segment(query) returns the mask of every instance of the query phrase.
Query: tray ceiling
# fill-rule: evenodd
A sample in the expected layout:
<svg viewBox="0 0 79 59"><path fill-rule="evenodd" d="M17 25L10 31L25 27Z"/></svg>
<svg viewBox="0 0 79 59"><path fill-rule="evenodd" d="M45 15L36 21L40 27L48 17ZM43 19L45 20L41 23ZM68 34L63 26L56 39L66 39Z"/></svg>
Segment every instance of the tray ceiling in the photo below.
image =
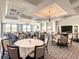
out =
<svg viewBox="0 0 79 59"><path fill-rule="evenodd" d="M34 14L34 15L44 17L49 16L53 17L54 16L59 16L67 14L67 12L58 5L55 3L53 4L52 4L47 7L42 9L35 13ZM50 14L49 12L50 10Z"/></svg>
<svg viewBox="0 0 79 59"><path fill-rule="evenodd" d="M79 13L79 6L78 6L73 9L78 13Z"/></svg>
<svg viewBox="0 0 79 59"><path fill-rule="evenodd" d="M71 4L76 3L78 1L79 1L79 0L73 0L69 0Z"/></svg>
<svg viewBox="0 0 79 59"><path fill-rule="evenodd" d="M7 10L7 14L8 16L12 15L14 17L16 16L17 17L19 14L21 17L24 17L24 18L35 19L36 17L35 18L32 18L32 17L37 16L39 18L39 17L46 17L46 16L49 16L49 8L51 10L51 13L50 14L51 16L62 16L62 15L66 15L67 13L72 12L73 13L72 11L74 10L74 8L70 8L70 7L72 7L71 3L74 3L76 2L79 1L79 0L63 0L62 2L61 0L9 0L8 8L7 8L8 10ZM50 2L49 1L50 1ZM49 3L48 2L49 2ZM70 9L69 8L70 8ZM66 10L67 9L67 10ZM75 9L76 10L76 9ZM79 9L78 9L79 10Z"/></svg>
<svg viewBox="0 0 79 59"><path fill-rule="evenodd" d="M23 0L30 3L34 5L37 5L44 1L45 0Z"/></svg>

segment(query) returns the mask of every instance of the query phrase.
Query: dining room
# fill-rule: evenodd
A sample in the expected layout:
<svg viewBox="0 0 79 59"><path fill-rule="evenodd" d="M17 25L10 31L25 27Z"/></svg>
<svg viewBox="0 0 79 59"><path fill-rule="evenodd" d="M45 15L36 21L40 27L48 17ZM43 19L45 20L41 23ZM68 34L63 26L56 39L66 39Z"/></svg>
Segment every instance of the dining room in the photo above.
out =
<svg viewBox="0 0 79 59"><path fill-rule="evenodd" d="M79 59L79 13L79 0L0 0L0 59Z"/></svg>

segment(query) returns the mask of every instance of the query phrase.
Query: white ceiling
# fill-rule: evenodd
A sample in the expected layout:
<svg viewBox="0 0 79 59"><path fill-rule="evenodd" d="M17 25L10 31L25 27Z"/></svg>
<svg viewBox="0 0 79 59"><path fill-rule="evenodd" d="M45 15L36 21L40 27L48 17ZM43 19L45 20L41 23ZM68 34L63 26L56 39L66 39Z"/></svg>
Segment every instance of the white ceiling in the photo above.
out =
<svg viewBox="0 0 79 59"><path fill-rule="evenodd" d="M33 17L31 18L36 19L36 15L37 16L39 16L37 18L40 18L40 16L45 17L49 15L49 11L48 13L49 9L51 9L51 15L54 16L58 16L69 15L76 14L77 13L76 9L77 11L79 8L74 9L76 8L75 7L79 6L79 1L77 0L8 0L7 7L6 8L7 12L6 16L15 16L13 17L23 16L23 15L27 18L26 16Z"/></svg>
<svg viewBox="0 0 79 59"><path fill-rule="evenodd" d="M30 3L34 5L38 5L45 0L23 0Z"/></svg>
<svg viewBox="0 0 79 59"><path fill-rule="evenodd" d="M54 16L58 17L56 16L66 15L68 13L58 5L56 3L52 3L54 4L51 4L48 6L44 8L43 8L40 10L34 13L34 15L41 17L45 17L50 16L52 17Z"/></svg>
<svg viewBox="0 0 79 59"><path fill-rule="evenodd" d="M79 0L69 0L71 4L72 4L79 1Z"/></svg>

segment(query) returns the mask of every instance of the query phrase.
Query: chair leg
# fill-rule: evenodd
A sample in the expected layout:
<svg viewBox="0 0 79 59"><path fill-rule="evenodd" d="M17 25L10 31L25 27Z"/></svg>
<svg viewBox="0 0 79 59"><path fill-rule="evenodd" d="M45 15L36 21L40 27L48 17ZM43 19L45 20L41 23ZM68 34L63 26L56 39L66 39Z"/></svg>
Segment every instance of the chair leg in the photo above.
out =
<svg viewBox="0 0 79 59"><path fill-rule="evenodd" d="M67 43L67 47L68 49L68 45Z"/></svg>
<svg viewBox="0 0 79 59"><path fill-rule="evenodd" d="M48 54L48 47L46 47L46 50Z"/></svg>
<svg viewBox="0 0 79 59"><path fill-rule="evenodd" d="M47 48L47 54L48 52L48 46Z"/></svg>
<svg viewBox="0 0 79 59"><path fill-rule="evenodd" d="M2 54L1 59L3 59L5 53L4 52L3 50Z"/></svg>

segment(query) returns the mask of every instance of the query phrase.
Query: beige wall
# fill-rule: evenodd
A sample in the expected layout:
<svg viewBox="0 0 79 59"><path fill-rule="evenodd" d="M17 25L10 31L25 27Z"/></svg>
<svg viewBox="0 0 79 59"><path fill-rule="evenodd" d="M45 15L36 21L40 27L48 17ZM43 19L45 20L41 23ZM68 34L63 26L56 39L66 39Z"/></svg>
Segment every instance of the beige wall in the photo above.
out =
<svg viewBox="0 0 79 59"><path fill-rule="evenodd" d="M1 21L5 19L5 6L6 2L5 4L6 0L0 0L0 37L1 35L1 29L2 31L1 25Z"/></svg>
<svg viewBox="0 0 79 59"><path fill-rule="evenodd" d="M78 26L78 33L79 31L79 15L75 15L77 16L68 17L70 18L64 18L66 19L62 18L59 22L59 26L61 31L61 26L71 25L74 26ZM74 31L74 28L73 29ZM73 31L73 33L74 33L74 32Z"/></svg>
<svg viewBox="0 0 79 59"><path fill-rule="evenodd" d="M72 17L60 20L59 24L62 25L79 25L79 15L75 16L72 16Z"/></svg>

